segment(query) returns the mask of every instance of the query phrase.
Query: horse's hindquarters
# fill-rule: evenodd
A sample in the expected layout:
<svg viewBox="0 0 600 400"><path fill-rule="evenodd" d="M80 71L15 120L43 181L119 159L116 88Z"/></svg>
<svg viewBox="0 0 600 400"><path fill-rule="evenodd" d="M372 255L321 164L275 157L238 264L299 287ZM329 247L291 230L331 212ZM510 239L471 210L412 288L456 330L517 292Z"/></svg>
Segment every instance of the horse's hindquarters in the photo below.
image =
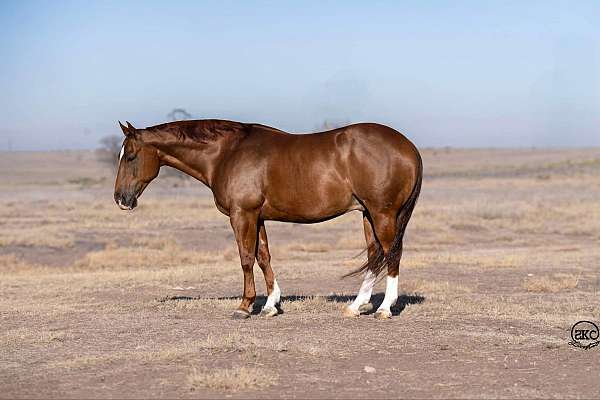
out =
<svg viewBox="0 0 600 400"><path fill-rule="evenodd" d="M417 150L413 144L401 134L388 127L372 124L358 125L348 132L347 141L352 144L348 146L347 167L352 192L369 211L379 210L398 211L408 199L418 179L420 173L420 157Z"/></svg>
<svg viewBox="0 0 600 400"><path fill-rule="evenodd" d="M263 218L294 222L315 222L331 218L353 210L365 209L399 211L414 187L418 173L419 157L417 150L408 139L391 128L375 124L359 124L328 133L284 137L274 144L274 151L269 153L264 187L265 199L262 211Z"/></svg>

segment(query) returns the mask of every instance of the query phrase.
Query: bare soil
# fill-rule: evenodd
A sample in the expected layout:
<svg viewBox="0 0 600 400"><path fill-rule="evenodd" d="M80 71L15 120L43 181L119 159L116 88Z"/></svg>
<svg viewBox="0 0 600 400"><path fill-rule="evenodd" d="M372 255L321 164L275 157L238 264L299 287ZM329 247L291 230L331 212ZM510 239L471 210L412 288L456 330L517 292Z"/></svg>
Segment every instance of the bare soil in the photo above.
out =
<svg viewBox="0 0 600 400"><path fill-rule="evenodd" d="M267 319L257 315L266 298L260 295L250 320L230 320L242 290L242 276L228 219L216 210L209 191L194 181L160 177L148 188L135 212L121 212L112 201L112 171L96 162L93 152L0 153L0 398L165 397L220 398L600 398L597 368L600 347L585 351L569 345L571 326L579 320L600 321L600 149L508 150L427 149L423 151L425 171L422 194L407 233L401 271L401 294L391 320L380 321L367 314L353 320L342 317L341 309L355 295L361 280L339 278L362 263L364 246L360 213L352 213L322 224L307 225L267 223L274 270L284 295L279 316ZM378 283L373 301L376 307L383 299L384 282ZM260 294L266 289L259 268L254 271Z"/></svg>

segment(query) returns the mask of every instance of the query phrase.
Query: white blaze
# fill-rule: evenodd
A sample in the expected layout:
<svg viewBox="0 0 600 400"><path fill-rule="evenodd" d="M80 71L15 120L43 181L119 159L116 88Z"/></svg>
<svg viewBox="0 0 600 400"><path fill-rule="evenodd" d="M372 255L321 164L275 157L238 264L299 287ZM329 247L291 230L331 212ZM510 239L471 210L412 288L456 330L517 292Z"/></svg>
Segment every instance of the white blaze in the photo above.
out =
<svg viewBox="0 0 600 400"><path fill-rule="evenodd" d="M119 160L120 162L124 154L124 145L123 145L120 151L119 156Z"/></svg>

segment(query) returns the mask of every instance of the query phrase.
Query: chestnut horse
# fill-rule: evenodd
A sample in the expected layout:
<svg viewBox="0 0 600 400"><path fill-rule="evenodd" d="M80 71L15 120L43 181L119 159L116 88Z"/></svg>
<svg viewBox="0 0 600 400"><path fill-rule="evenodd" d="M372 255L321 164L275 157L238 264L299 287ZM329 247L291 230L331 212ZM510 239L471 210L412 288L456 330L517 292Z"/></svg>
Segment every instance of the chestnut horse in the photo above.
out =
<svg viewBox="0 0 600 400"><path fill-rule="evenodd" d="M343 309L344 316L355 317L372 309L370 298L377 276L385 270L387 274L385 298L373 316L383 320L391 317L390 307L396 302L398 295L398 277L404 232L420 192L422 177L422 162L418 150L407 138L392 128L374 123L360 123L320 133L294 135L263 125L220 120L176 121L142 129L119 123L125 136L116 177L114 198L120 209L131 210L136 206L138 198L164 165L175 168L199 180L211 189L217 209L228 216L236 238L244 279L243 298L232 318L248 318L256 295L253 269L255 258L264 275L268 297L260 315L276 316L281 293L270 264L270 257L264 221L269 220L300 223L315 223L334 218L353 210L362 211L368 261L350 275L365 274L357 298Z"/></svg>

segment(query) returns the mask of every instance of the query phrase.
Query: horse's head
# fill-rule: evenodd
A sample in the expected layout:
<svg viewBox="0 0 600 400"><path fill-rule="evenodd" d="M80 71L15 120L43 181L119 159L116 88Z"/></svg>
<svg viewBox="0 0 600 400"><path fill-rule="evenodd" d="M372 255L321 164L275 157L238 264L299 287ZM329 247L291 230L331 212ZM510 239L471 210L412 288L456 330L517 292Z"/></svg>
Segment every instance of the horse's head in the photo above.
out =
<svg viewBox="0 0 600 400"><path fill-rule="evenodd" d="M115 183L114 199L118 206L123 210L131 210L137 206L137 199L149 183L158 175L160 167L160 162L157 149L151 145L143 143L140 132L129 123L125 126L118 122L125 136L125 139L119 157L119 165Z"/></svg>

